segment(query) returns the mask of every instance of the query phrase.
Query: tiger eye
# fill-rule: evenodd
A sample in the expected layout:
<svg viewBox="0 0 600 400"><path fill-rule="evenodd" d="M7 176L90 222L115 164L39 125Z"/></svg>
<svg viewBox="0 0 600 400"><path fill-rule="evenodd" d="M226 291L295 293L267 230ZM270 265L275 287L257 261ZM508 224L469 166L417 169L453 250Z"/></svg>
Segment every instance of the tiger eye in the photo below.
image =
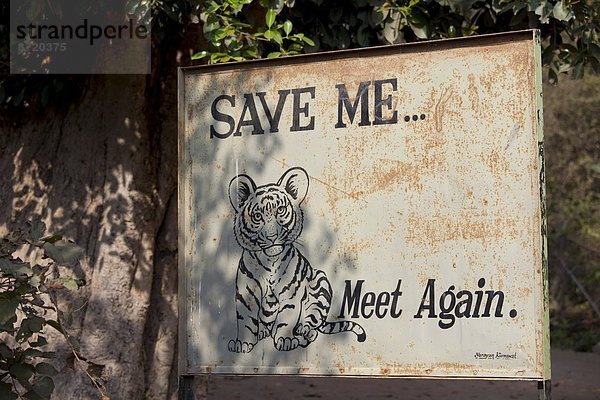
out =
<svg viewBox="0 0 600 400"><path fill-rule="evenodd" d="M252 213L251 217L254 222L260 222L262 219L262 214L260 212L256 211L257 212Z"/></svg>
<svg viewBox="0 0 600 400"><path fill-rule="evenodd" d="M283 215L286 211L286 207L284 206L280 206L279 208L278 206L277 213L279 215Z"/></svg>

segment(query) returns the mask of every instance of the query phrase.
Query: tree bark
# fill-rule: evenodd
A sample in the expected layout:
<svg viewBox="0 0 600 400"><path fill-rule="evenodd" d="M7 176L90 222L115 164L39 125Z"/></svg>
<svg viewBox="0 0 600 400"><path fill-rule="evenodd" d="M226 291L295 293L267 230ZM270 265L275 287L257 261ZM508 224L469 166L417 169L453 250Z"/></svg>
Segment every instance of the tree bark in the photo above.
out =
<svg viewBox="0 0 600 400"><path fill-rule="evenodd" d="M18 124L5 118L0 122L0 168L3 172L0 184L0 233L4 233L14 225L40 214L52 233L59 231L82 246L86 256L73 272L78 277L85 278L88 285L73 295L60 297L62 311L72 310L73 323L67 324L68 331L81 343L81 354L89 360L106 366L106 395L112 399L175 398L176 388L175 358L177 323L177 203L176 198L177 145L175 87L173 77L151 76L92 76L82 98L65 113L54 112ZM99 393L80 368L71 369L68 362L62 362L53 399L83 399L100 398ZM157 83L168 89L165 96L149 99ZM65 343L58 346L59 359L65 360L70 352ZM164 108L156 110L157 104L165 101Z"/></svg>

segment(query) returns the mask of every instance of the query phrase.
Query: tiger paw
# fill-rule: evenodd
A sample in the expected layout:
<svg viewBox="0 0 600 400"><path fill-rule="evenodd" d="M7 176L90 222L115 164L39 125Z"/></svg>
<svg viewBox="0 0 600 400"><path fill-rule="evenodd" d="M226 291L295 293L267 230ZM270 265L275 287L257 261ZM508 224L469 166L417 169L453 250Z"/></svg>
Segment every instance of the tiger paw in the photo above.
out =
<svg viewBox="0 0 600 400"><path fill-rule="evenodd" d="M317 337L318 335L318 331L307 324L302 324L298 323L295 328L294 330L294 334L304 337L309 343L313 342Z"/></svg>
<svg viewBox="0 0 600 400"><path fill-rule="evenodd" d="M267 329L262 329L264 330L260 330L258 334L258 340L261 340L265 338L270 336L271 334L271 332Z"/></svg>
<svg viewBox="0 0 600 400"><path fill-rule="evenodd" d="M281 337L276 340L275 345L276 349L280 351L289 351L299 347L300 342L299 342L298 338L295 338Z"/></svg>
<svg viewBox="0 0 600 400"><path fill-rule="evenodd" d="M230 340L228 345L228 349L230 352L241 353L247 353L251 352L254 346L254 344L243 341L237 340L239 339L233 340L234 339Z"/></svg>

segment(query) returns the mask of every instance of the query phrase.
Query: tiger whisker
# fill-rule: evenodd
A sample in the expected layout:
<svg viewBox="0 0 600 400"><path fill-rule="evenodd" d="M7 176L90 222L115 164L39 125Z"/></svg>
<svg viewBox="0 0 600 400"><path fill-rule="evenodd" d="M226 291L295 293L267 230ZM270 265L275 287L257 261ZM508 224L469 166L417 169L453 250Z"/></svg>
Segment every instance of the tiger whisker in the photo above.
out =
<svg viewBox="0 0 600 400"><path fill-rule="evenodd" d="M293 241L295 242L294 243L298 244L299 246L306 247L306 244L302 241L298 239L297 239Z"/></svg>

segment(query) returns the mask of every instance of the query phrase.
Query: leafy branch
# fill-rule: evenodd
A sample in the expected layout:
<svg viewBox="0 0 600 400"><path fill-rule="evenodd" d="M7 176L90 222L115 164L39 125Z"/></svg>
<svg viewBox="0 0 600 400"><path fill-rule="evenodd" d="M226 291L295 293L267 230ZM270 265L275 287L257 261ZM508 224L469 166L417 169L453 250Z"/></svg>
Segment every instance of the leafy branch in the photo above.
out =
<svg viewBox="0 0 600 400"><path fill-rule="evenodd" d="M61 311L58 306L57 292L61 290L76 290L86 282L68 275L61 275L58 267L71 265L78 261L82 254L82 249L74 243L64 240L61 235L45 235L46 225L37 218L23 228L12 232L0 239L0 332L5 340L0 343L0 398L8 400L23 399L35 400L49 399L54 389L53 378L58 372L53 365L43 360L55 358L55 353L44 350L47 343L45 327L49 326L55 329L63 335L77 359L81 360L78 347L60 322ZM43 253L40 264L21 260L15 253L28 248L30 255L33 249L37 249ZM97 381L89 372L90 366L103 367L89 362L86 372L102 396L105 396Z"/></svg>
<svg viewBox="0 0 600 400"><path fill-rule="evenodd" d="M209 49L194 54L191 59L199 59L208 57L210 63L218 63L260 58L266 49L269 58L278 57L284 55L293 55L301 53L306 45L311 46L315 45L313 41L302 33L292 34L293 24L289 19L277 24L277 18L285 6L290 7L294 1L284 1L277 7L267 1L254 2L250 0L209 0L200 15L200 19L203 23L203 30L204 36L209 45Z"/></svg>

